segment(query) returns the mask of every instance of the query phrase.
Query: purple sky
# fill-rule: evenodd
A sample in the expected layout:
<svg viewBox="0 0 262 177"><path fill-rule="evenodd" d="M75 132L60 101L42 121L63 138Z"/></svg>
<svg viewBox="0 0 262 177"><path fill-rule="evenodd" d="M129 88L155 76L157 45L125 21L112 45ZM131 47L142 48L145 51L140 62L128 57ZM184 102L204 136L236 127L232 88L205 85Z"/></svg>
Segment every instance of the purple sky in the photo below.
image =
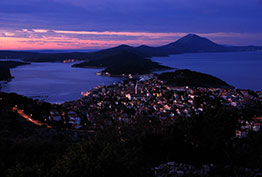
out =
<svg viewBox="0 0 262 177"><path fill-rule="evenodd" d="M187 33L195 33L210 38L216 42L224 44L243 45L262 45L262 0L0 0L0 49L50 49L55 48L59 49L82 48L101 48L114 46L123 43L133 45L146 44L155 46L165 44L173 41L181 37Z"/></svg>

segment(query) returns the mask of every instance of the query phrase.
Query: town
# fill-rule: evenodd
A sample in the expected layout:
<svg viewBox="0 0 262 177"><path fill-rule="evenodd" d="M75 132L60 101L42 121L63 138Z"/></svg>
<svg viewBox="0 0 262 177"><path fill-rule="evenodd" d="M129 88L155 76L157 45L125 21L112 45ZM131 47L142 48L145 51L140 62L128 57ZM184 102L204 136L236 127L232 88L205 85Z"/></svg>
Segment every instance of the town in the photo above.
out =
<svg viewBox="0 0 262 177"><path fill-rule="evenodd" d="M142 126L148 126L155 127L161 126L161 128L171 125L179 118L185 118L200 114L205 110L215 108L221 106L239 110L244 110L249 107L262 106L262 92L258 91L242 90L234 89L191 87L183 86L185 87L168 86L164 81L160 80L156 77L149 79L128 79L122 82L107 86L99 86L89 91L82 93L83 97L71 102L66 102L60 105L58 104L52 105L49 116L44 118L43 122L53 127L65 129L86 130L90 132L94 132L107 126L116 126L119 130L125 126L132 127L137 127L139 121L144 121ZM236 133L237 138L246 136L249 131L259 131L261 126L261 112L253 115L252 119L247 120L240 116L238 122L242 125Z"/></svg>

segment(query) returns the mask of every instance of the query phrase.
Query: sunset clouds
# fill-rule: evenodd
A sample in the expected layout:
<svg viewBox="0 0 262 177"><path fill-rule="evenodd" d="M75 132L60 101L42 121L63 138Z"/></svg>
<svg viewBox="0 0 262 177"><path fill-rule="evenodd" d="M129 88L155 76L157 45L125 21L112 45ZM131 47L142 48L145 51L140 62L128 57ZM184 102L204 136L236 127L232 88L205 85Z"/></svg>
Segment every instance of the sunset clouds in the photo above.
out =
<svg viewBox="0 0 262 177"><path fill-rule="evenodd" d="M144 44L153 46L157 46L167 44L176 40L186 35L188 33L171 33L137 32L126 32L104 31L100 32L96 31L66 31L58 30L36 29L24 29L20 30L14 30L12 31L0 30L0 49L3 50L7 49L10 50L20 50L43 49L87 49L104 48L116 46L122 44L126 44L136 46ZM245 45L247 40L251 40L255 43L257 39L262 38L262 34L258 33L254 34L242 33L196 33L199 35L206 37L215 41L219 43L224 44Z"/></svg>
<svg viewBox="0 0 262 177"><path fill-rule="evenodd" d="M109 47L121 44L137 45L144 44L156 46L172 42L188 33L195 33L211 39L223 44L242 45L262 45L262 23L260 23L262 16L262 5L261 0L222 0L218 1L214 0L110 0L97 0L95 1L85 0L0 0L0 49L32 49L70 48L102 48ZM11 45L12 41L15 45Z"/></svg>

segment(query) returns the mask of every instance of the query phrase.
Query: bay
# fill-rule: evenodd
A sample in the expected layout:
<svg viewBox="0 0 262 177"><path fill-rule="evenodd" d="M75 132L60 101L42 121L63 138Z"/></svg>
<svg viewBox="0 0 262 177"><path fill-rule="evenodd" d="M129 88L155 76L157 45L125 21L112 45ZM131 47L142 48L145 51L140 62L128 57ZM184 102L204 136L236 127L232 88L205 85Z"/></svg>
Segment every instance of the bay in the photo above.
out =
<svg viewBox="0 0 262 177"><path fill-rule="evenodd" d="M30 97L44 100L53 103L61 103L67 101L71 101L81 97L81 92L89 90L99 85L109 85L115 82L121 81L123 79L121 78L98 76L97 77L96 73L102 70L100 69L73 68L71 68L72 63L33 63L30 65L20 66L11 70L11 74L15 77L9 82L2 84L2 89L1 91L10 93L12 92Z"/></svg>

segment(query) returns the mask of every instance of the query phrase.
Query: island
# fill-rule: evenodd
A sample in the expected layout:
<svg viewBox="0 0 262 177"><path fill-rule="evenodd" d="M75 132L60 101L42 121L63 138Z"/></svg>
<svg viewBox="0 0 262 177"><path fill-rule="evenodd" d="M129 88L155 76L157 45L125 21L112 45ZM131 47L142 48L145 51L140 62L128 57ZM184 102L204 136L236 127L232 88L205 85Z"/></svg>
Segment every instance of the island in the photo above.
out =
<svg viewBox="0 0 262 177"><path fill-rule="evenodd" d="M166 45L155 47L143 45L135 47L126 45L119 45L119 46L94 52L80 52L58 53L43 53L35 52L13 51L0 51L0 58L5 59L20 59L24 61L31 62L58 62L77 61L81 61L84 63L73 65L73 67L93 67L106 68L99 74L103 75L114 76L125 75L129 74L136 75L147 74L157 70L170 69L170 68L151 61L150 58L155 57L160 57L172 55L176 54L189 53L218 52L230 52L253 51L261 51L262 47L256 46L227 46L218 44L206 38L193 34L189 34L173 42Z"/></svg>
<svg viewBox="0 0 262 177"><path fill-rule="evenodd" d="M158 79L164 81L169 85L174 86L182 86L197 87L216 88L232 89L235 88L224 81L218 78L211 75L206 74L189 70L187 69L183 69L181 70L177 70L173 72L167 72L163 73L158 76Z"/></svg>
<svg viewBox="0 0 262 177"><path fill-rule="evenodd" d="M153 57L166 56L177 54L187 53L214 52L231 52L254 51L262 51L262 46L229 46L218 44L206 38L199 36L195 34L189 34L174 42L161 46L154 47L145 45L135 47L126 45L121 45L107 49L101 50L94 52L79 52L57 53L43 53L35 52L13 51L0 51L0 59L20 59L25 61L36 62L62 62L65 60L73 59L76 60L99 60L102 58L112 56L124 51L131 52L144 57L149 57L149 58Z"/></svg>
<svg viewBox="0 0 262 177"><path fill-rule="evenodd" d="M146 58L136 54L132 52L124 51L123 51L114 55L106 57L104 57L98 60L92 60L88 61L78 64L73 65L73 67L90 68L105 68L101 73L101 75L117 76L130 75L128 74L135 75L139 75L148 74L154 71L173 69L169 67L161 65Z"/></svg>

